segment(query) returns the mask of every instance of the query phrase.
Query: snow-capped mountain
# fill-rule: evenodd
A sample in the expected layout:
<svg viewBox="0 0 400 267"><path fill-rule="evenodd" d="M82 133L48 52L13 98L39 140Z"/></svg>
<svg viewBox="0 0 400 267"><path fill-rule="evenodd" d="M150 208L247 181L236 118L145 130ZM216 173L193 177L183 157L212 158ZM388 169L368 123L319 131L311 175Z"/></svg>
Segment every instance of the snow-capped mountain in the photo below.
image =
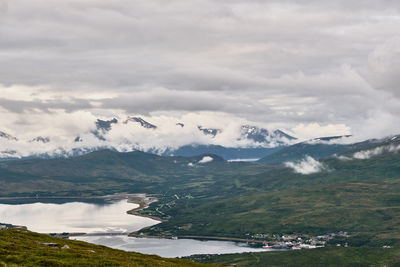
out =
<svg viewBox="0 0 400 267"><path fill-rule="evenodd" d="M126 124L130 122L135 122L139 123L142 127L149 129L155 129L158 127L146 121L139 117L127 117L129 118L124 121L125 125Z"/></svg>
<svg viewBox="0 0 400 267"><path fill-rule="evenodd" d="M249 125L245 125L241 127L241 131L242 137L252 140L255 142L263 144L274 142L276 142L280 144L284 144L288 142L289 141L296 140L296 138L289 135L280 130L275 130L271 132L266 129L257 127Z"/></svg>
<svg viewBox="0 0 400 267"><path fill-rule="evenodd" d="M232 159L240 157L247 158L258 158L267 154L273 149L293 143L296 138L291 136L280 130L270 130L252 125L238 125L233 127L221 128L208 127L204 124L197 124L190 121L181 122L157 121L157 123L150 122L140 117L129 116L125 119L116 118L104 119L98 119L88 126L89 131L77 132L66 140L64 136L38 136L20 140L4 132L0 132L0 138L7 140L0 148L0 158L17 156L22 157L33 156L48 157L73 156L104 148L120 151L127 151L138 150L165 155L185 154L218 153L226 159ZM10 140L15 141L17 146L7 146Z"/></svg>
<svg viewBox="0 0 400 267"><path fill-rule="evenodd" d="M204 134L207 135L214 137L222 131L220 129L206 128L205 128L201 126L196 127Z"/></svg>

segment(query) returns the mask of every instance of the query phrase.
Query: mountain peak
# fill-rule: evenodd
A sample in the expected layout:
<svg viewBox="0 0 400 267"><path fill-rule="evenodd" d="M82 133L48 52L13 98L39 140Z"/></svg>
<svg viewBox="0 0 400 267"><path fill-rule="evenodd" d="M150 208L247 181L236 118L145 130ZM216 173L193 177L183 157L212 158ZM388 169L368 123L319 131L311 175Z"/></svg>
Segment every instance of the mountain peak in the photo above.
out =
<svg viewBox="0 0 400 267"><path fill-rule="evenodd" d="M197 128L206 135L210 135L210 136L214 137L219 133L222 131L219 129L209 128L205 128L201 126L198 126Z"/></svg>
<svg viewBox="0 0 400 267"><path fill-rule="evenodd" d="M50 138L49 137L45 137L39 136L37 137L32 139L28 142L37 142L46 143L50 142Z"/></svg>
<svg viewBox="0 0 400 267"><path fill-rule="evenodd" d="M18 140L17 138L10 135L4 132L0 131L0 138L4 138L10 140L16 141Z"/></svg>
<svg viewBox="0 0 400 267"><path fill-rule="evenodd" d="M113 120L103 120L97 119L97 121L95 122L97 130L103 130L101 131L106 132L110 130L111 130L112 124L114 124L118 123L118 120L115 118L111 119Z"/></svg>
<svg viewBox="0 0 400 267"><path fill-rule="evenodd" d="M283 143L282 139L293 140L298 139L287 134L280 130L276 130L272 132L271 132L266 129L257 127L258 126L246 125L242 125L241 128L242 137L246 138L258 143L268 143L272 141L270 140L274 140L279 143Z"/></svg>
<svg viewBox="0 0 400 267"><path fill-rule="evenodd" d="M126 124L131 121L131 122L135 122L139 123L142 127L149 129L156 129L157 127L157 126L150 123L146 121L139 117L129 117L123 122Z"/></svg>

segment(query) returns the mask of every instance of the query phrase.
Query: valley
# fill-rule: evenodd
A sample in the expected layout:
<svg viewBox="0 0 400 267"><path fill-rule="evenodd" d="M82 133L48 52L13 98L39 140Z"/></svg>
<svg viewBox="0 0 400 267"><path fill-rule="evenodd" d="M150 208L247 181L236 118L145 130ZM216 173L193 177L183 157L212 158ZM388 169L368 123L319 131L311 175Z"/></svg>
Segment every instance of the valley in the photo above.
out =
<svg viewBox="0 0 400 267"><path fill-rule="evenodd" d="M308 174L300 173L285 164L287 152L279 163L245 162L228 162L213 154L206 154L190 157L160 156L137 151L125 153L103 150L68 159L39 159L4 161L0 163L1 183L4 187L0 197L96 197L118 193L136 194L140 193L149 195L143 203L143 195L137 195L133 201L141 205L140 209L134 210L134 214L146 217L160 219L160 223L133 232L129 236L144 237L213 239L244 241L260 246L267 243L276 247L336 246L358 248L398 248L400 244L400 204L398 194L400 187L400 155L396 150L399 145L399 137L348 145L332 154L332 144L317 145L319 152L326 155L317 162L324 167ZM312 143L299 149L297 144L284 149L301 154L294 162L292 166L303 166L303 156L316 149ZM361 158L357 155L370 155ZM279 155L274 158L279 162Z"/></svg>

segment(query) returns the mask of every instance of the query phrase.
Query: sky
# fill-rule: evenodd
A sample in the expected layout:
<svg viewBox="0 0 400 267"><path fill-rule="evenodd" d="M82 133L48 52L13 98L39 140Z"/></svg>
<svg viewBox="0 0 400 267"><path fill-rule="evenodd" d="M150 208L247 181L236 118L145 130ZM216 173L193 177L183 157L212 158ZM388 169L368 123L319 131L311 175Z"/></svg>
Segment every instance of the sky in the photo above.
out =
<svg viewBox="0 0 400 267"><path fill-rule="evenodd" d="M160 142L175 142L182 136L173 134L177 122L228 129L246 123L273 129L281 129L301 139L333 135L352 134L360 139L400 134L400 0L367 0L359 1L337 0L328 1L274 0L269 1L221 0L114 0L110 1L96 0L0 0L0 130L27 140L36 136L71 137L93 130L95 119L124 119L128 116L140 116L152 122L163 125L149 142L161 136ZM200 138L188 132L187 142ZM219 140L226 145L235 138ZM145 139L149 135L141 134L137 138Z"/></svg>

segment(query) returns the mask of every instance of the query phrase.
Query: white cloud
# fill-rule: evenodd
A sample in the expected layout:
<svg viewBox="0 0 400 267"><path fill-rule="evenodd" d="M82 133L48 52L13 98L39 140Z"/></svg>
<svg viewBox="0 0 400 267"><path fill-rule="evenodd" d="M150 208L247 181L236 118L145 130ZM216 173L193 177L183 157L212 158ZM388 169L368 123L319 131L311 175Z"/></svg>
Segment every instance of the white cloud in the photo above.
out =
<svg viewBox="0 0 400 267"><path fill-rule="evenodd" d="M343 124L335 124L321 125L318 123L314 123L304 124L302 123L297 125L293 128L291 130L294 134L297 137L302 140L303 139L308 139L321 137L338 136L348 135L352 133L349 127Z"/></svg>
<svg viewBox="0 0 400 267"><path fill-rule="evenodd" d="M400 37L396 36L378 45L368 57L368 76L366 76L374 86L378 89L388 91L395 95L400 96L399 83L400 85L400 79L399 75L400 71Z"/></svg>
<svg viewBox="0 0 400 267"><path fill-rule="evenodd" d="M334 157L336 157L338 159L344 161L348 161L353 159L350 157L345 156L341 155L337 156L339 155L334 155Z"/></svg>
<svg viewBox="0 0 400 267"><path fill-rule="evenodd" d="M360 151L353 154L353 158L355 159L359 159L363 160L364 159L368 159L375 156L382 154L386 152L395 153L399 151L400 149L400 145L397 146L393 145L388 145L390 146L385 146L377 147L373 149Z"/></svg>
<svg viewBox="0 0 400 267"><path fill-rule="evenodd" d="M211 162L214 160L212 157L208 156L205 156L197 163L202 164L203 164Z"/></svg>
<svg viewBox="0 0 400 267"><path fill-rule="evenodd" d="M293 168L294 172L305 175L316 173L323 171L327 169L325 165L322 163L307 155L305 158L300 161L296 162L286 162L284 163L286 167Z"/></svg>
<svg viewBox="0 0 400 267"><path fill-rule="evenodd" d="M225 128L237 128L236 119L267 124L272 128L292 129L293 133L302 139L331 135L353 134L360 140L373 137L381 137L400 132L399 63L400 11L398 1L366 1L354 3L342 0L334 1L226 1L204 0L186 1L174 0L167 3L159 0L133 1L70 0L64 1L0 0L0 52L2 63L0 70L0 112L1 130L24 136L40 134L58 136L75 134L75 128L87 128L87 124L75 117L71 133L66 131L67 127L59 126L69 114L85 113L84 120L91 116L118 117L139 113L156 121L163 116L178 119L188 114L202 116L211 125L224 124ZM180 144L199 137L189 133L181 141L174 134L172 129L155 135L158 148L164 142ZM141 131L124 133L122 128L112 132L115 143L127 138L146 138ZM238 144L228 129L214 140L221 144ZM150 147L150 142L144 141L143 147ZM201 136L199 142L205 141Z"/></svg>

